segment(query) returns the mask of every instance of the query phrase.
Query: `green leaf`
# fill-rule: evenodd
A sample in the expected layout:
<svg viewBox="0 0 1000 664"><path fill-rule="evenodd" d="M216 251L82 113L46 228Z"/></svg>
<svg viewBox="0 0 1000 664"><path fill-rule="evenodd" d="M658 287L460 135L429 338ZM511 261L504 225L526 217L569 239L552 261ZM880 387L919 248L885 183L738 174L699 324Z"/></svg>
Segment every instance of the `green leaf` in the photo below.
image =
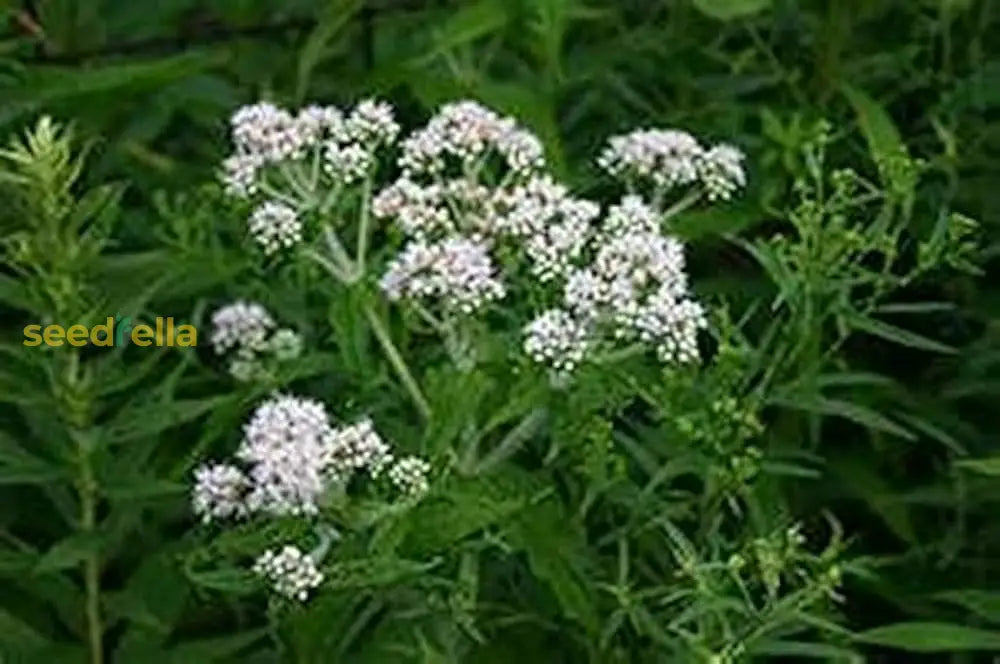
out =
<svg viewBox="0 0 1000 664"><path fill-rule="evenodd" d="M906 543L917 544L917 536L910 508L900 496L886 481L883 475L877 472L874 458L854 455L830 459L828 466L837 476L839 484L847 495L855 496L864 502L873 513L879 516L893 533Z"/></svg>
<svg viewBox="0 0 1000 664"><path fill-rule="evenodd" d="M710 17L721 20L726 21L749 16L771 7L771 0L693 0L694 6L701 12Z"/></svg>
<svg viewBox="0 0 1000 664"><path fill-rule="evenodd" d="M112 442L118 443L148 436L153 436L198 418L217 409L220 405L231 402L234 398L231 394L203 399L180 400L175 402L163 403L143 401L124 410L108 427L107 438Z"/></svg>
<svg viewBox="0 0 1000 664"><path fill-rule="evenodd" d="M941 600L959 605L991 622L1000 624L1000 592L995 592L973 589L959 590L946 591L935 594L934 597Z"/></svg>
<svg viewBox="0 0 1000 664"><path fill-rule="evenodd" d="M57 543L43 555L34 568L34 574L43 574L55 572L77 565L90 556L99 552L105 540L101 535L91 532L82 532L73 535Z"/></svg>
<svg viewBox="0 0 1000 664"><path fill-rule="evenodd" d="M887 340L901 345L922 350L947 354L953 354L958 352L952 347L915 333L875 319L856 314L852 314L845 317L847 323L855 329Z"/></svg>
<svg viewBox="0 0 1000 664"><path fill-rule="evenodd" d="M821 397L810 397L796 398L781 396L775 396L769 400L772 404L822 415L834 417L839 417L850 420L866 428L891 434L911 441L916 438L912 433L873 409L846 401Z"/></svg>
<svg viewBox="0 0 1000 664"><path fill-rule="evenodd" d="M37 649L47 644L46 639L33 628L18 618L4 610L0 608L0 643L6 648L12 647L20 649Z"/></svg>
<svg viewBox="0 0 1000 664"><path fill-rule="evenodd" d="M877 102L864 92L846 83L840 88L853 108L874 160L879 163L883 181L898 191L912 192L913 183L908 181L908 176L896 169L887 169L880 167L890 159L907 153L906 147L894 122L886 110Z"/></svg>
<svg viewBox="0 0 1000 664"><path fill-rule="evenodd" d="M178 644L171 649L168 661L172 664L188 664L195 662L210 664L214 662L233 661L230 659L267 636L269 632L269 628L261 628L228 636Z"/></svg>
<svg viewBox="0 0 1000 664"><path fill-rule="evenodd" d="M313 72L323 59L327 48L332 40L341 32L344 27L356 14L361 4L358 0L337 0L328 3L324 13L300 50L297 66L296 93L295 98L301 105L305 102L307 93Z"/></svg>
<svg viewBox="0 0 1000 664"><path fill-rule="evenodd" d="M507 4L499 0L481 0L449 12L448 18L435 32L435 47L424 56L424 63L451 50L465 45L502 30L509 20Z"/></svg>
<svg viewBox="0 0 1000 664"><path fill-rule="evenodd" d="M862 633L857 636L858 641L891 647L912 652L954 652L983 650L990 651L1000 650L1000 632L979 629L953 624L933 622L904 622L879 627Z"/></svg>
<svg viewBox="0 0 1000 664"><path fill-rule="evenodd" d="M956 466L986 475L995 476L1000 476L1000 457L992 457L988 458L960 460L956 462Z"/></svg>
<svg viewBox="0 0 1000 664"><path fill-rule="evenodd" d="M533 573L541 580L548 584L566 615L578 621L592 634L598 629L598 617L586 583L586 552L583 532L564 512L559 504L553 499L548 499L519 514L508 526L506 530L513 545L525 550Z"/></svg>

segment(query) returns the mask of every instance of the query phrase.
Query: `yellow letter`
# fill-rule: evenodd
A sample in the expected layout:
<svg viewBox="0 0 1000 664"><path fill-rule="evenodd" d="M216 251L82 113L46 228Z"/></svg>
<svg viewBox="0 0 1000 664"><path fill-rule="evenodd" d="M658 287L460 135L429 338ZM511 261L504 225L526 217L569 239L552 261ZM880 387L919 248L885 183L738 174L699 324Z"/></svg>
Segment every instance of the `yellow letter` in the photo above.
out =
<svg viewBox="0 0 1000 664"><path fill-rule="evenodd" d="M64 330L61 326L55 325L51 325L46 327L43 334L46 345L51 346L58 347L63 345L63 340Z"/></svg>
<svg viewBox="0 0 1000 664"><path fill-rule="evenodd" d="M176 345L182 347L193 347L197 345L197 333L196 328L192 325L185 324L177 326Z"/></svg>
<svg viewBox="0 0 1000 664"><path fill-rule="evenodd" d="M96 346L107 347L111 347L113 344L112 332L114 321L113 317L108 317L105 325L97 325L92 328L91 333L91 343ZM103 338L99 337L99 333L103 333Z"/></svg>
<svg viewBox="0 0 1000 664"><path fill-rule="evenodd" d="M137 325L132 331L131 339L138 346L144 347L149 346L151 342L150 340L154 333L153 329L147 325Z"/></svg>
<svg viewBox="0 0 1000 664"><path fill-rule="evenodd" d="M66 331L66 340L70 345L78 347L85 346L89 335L87 328L83 325L77 324L69 327Z"/></svg>
<svg viewBox="0 0 1000 664"><path fill-rule="evenodd" d="M25 326L24 331L25 341L22 343L26 346L38 346L42 343L42 338L40 334L41 325L35 324L31 325Z"/></svg>

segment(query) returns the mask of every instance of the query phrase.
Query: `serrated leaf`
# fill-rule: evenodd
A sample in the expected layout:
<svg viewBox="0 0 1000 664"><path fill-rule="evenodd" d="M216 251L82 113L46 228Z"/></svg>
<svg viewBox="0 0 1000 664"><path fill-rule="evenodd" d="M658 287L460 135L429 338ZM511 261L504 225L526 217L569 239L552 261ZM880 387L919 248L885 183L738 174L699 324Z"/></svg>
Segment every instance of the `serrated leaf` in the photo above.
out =
<svg viewBox="0 0 1000 664"><path fill-rule="evenodd" d="M911 652L931 653L936 652L994 651L1000 650L1000 632L980 629L954 624L934 622L903 622L875 628L857 635L858 640L867 643L891 647Z"/></svg>

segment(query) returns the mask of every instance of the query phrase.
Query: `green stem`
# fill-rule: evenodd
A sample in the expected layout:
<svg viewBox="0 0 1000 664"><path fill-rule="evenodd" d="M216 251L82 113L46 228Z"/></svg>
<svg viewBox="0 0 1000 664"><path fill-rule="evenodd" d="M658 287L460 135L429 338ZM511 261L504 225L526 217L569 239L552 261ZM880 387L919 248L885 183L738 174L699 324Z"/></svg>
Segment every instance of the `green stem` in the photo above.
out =
<svg viewBox="0 0 1000 664"><path fill-rule="evenodd" d="M392 340L388 330L371 305L366 303L363 308L366 317L376 338L379 342L386 357L395 370L404 387L407 391L424 420L429 420L431 416L431 409L418 384Z"/></svg>
<svg viewBox="0 0 1000 664"><path fill-rule="evenodd" d="M365 180L362 194L359 227L357 241L357 251L356 260L358 275L363 274L365 270L365 264L369 238L370 227L370 203L372 183L370 177Z"/></svg>
<svg viewBox="0 0 1000 664"><path fill-rule="evenodd" d="M104 659L103 646L103 628L100 607L100 561L97 553L91 553L84 559L83 566L85 593L85 608L91 664L103 664ZM78 489L81 507L80 530L87 535L93 533L96 529L97 486L92 467L89 452L84 441L79 441L78 446L80 473Z"/></svg>
<svg viewBox="0 0 1000 664"><path fill-rule="evenodd" d="M261 192L271 198L282 202L297 210L300 208L303 203L299 200L289 196L272 187L267 182L261 182L259 185Z"/></svg>
<svg viewBox="0 0 1000 664"><path fill-rule="evenodd" d="M534 435L548 417L548 410L544 407L538 407L533 410L516 426L509 432L496 448L482 458L475 468L474 474L483 474L489 471L515 454L521 446Z"/></svg>
<svg viewBox="0 0 1000 664"><path fill-rule="evenodd" d="M700 200L703 194L701 190L696 189L690 192L676 202L662 213L662 219L668 220L684 211L692 206Z"/></svg>
<svg viewBox="0 0 1000 664"><path fill-rule="evenodd" d="M333 228L328 226L324 231L324 237L333 258L341 267L341 272L347 277L343 281L348 284L356 283L360 278L360 272L358 267L354 264Z"/></svg>

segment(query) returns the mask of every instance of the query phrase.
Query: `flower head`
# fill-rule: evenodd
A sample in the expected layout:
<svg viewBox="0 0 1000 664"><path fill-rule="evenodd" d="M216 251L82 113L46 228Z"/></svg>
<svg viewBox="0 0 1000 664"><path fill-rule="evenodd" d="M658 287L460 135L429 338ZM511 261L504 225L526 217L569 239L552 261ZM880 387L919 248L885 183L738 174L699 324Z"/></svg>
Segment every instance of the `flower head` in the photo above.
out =
<svg viewBox="0 0 1000 664"><path fill-rule="evenodd" d="M303 233L303 225L294 209L283 203L272 201L266 201L254 210L247 223L248 229L251 236L262 248L266 255L271 255L282 249L287 249L301 242Z"/></svg>
<svg viewBox="0 0 1000 664"><path fill-rule="evenodd" d="M246 512L245 496L250 484L248 478L237 467L227 464L206 464L199 467L194 473L195 483L192 494L192 510L206 523L215 520L233 518L243 516Z"/></svg>
<svg viewBox="0 0 1000 664"><path fill-rule="evenodd" d="M586 324L573 317L569 312L559 309L552 309L542 313L526 326L525 331L524 348L527 355L536 362L547 364L558 372L565 373L572 372L583 360L591 345L591 333Z"/></svg>
<svg viewBox="0 0 1000 664"><path fill-rule="evenodd" d="M216 310L212 316L212 331L211 342L217 354L222 354L234 348L243 348L254 349L261 346L275 325L274 320L266 309L258 303L238 301Z"/></svg>
<svg viewBox="0 0 1000 664"><path fill-rule="evenodd" d="M402 252L393 260L381 281L381 289L391 299L437 299L447 310L467 314L473 313L488 303L502 298L506 292L503 283L497 278L495 266L484 243L460 236L454 236L433 244L416 240L408 243Z"/></svg>
<svg viewBox="0 0 1000 664"><path fill-rule="evenodd" d="M255 561L253 568L254 572L268 581L275 592L287 598L305 602L308 598L310 591L318 587L324 581L324 575L319 571L313 558L293 545L286 545L280 550L268 550Z"/></svg>

